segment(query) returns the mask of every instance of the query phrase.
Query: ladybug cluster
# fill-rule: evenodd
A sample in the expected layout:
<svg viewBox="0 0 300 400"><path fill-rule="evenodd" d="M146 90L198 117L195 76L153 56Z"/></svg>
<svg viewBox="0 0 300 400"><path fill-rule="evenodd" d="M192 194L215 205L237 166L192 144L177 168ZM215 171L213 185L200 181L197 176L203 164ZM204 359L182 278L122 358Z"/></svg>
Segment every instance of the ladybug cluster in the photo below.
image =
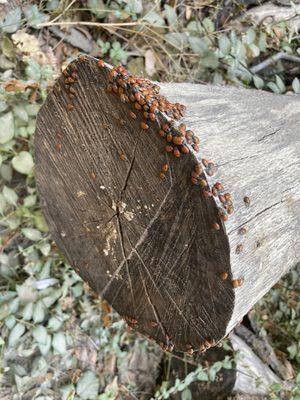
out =
<svg viewBox="0 0 300 400"><path fill-rule="evenodd" d="M107 87L108 92L114 93L120 97L121 102L132 104L133 108L129 113L130 118L137 119L137 111L142 117L142 121L139 126L144 130L148 130L151 123L157 122L160 128L158 132L161 137L165 138L166 142L165 151L172 154L176 157L189 153L189 144L195 151L199 151L199 140L192 131L187 129L185 124L180 124L177 128L175 121L180 119L184 115L185 109L184 105L177 103L172 103L163 96L159 94L160 90L159 86L142 77L136 77L127 72L123 66L118 66L111 69L109 73L110 81ZM105 63L100 59L97 64L101 67L105 67Z"/></svg>
<svg viewBox="0 0 300 400"><path fill-rule="evenodd" d="M184 115L185 109L184 105L177 103L172 103L163 96L159 94L160 90L159 86L144 78L134 76L125 70L124 66L118 66L111 69L109 73L109 83L106 91L116 94L122 102L131 104L133 109L129 111L129 116L134 119L137 119L137 113L141 113L142 119L139 126L144 130L148 130L151 123L155 122L159 125L158 134L166 140L165 151L172 154L177 158L189 153L191 148L198 153L200 141L198 137L194 135L193 131L187 128L184 123L175 123ZM205 176L211 177L216 173L217 167L215 163L202 158L200 162L195 165L191 178L193 184L200 186L202 194L206 198L214 196L219 204L219 216L222 221L227 222L229 214L233 213L233 205L230 193L225 193L223 186L217 181L211 190ZM159 175L160 179L165 179L165 173L168 169L168 165L164 165ZM211 228L215 230L220 230L219 223L214 223ZM106 65L101 59L98 62L99 67L104 68Z"/></svg>
<svg viewBox="0 0 300 400"><path fill-rule="evenodd" d="M65 87L67 91L70 103L69 101L66 106L67 110L69 110L69 111L74 109L73 98L74 100L76 92L75 90L72 86L76 81L77 83L77 74L75 71L69 72L66 68L63 72L63 73L65 77Z"/></svg>

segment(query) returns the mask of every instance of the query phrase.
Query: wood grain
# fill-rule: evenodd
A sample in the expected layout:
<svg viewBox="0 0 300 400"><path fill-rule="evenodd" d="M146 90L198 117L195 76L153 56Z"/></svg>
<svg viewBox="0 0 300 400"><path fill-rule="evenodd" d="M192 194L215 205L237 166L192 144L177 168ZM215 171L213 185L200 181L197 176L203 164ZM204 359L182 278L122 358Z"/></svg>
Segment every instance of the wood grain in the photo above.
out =
<svg viewBox="0 0 300 400"><path fill-rule="evenodd" d="M38 115L35 143L36 175L42 206L52 236L70 263L95 292L104 297L136 329L166 346L174 344L176 350L185 351L191 346L196 352L205 341L220 341L252 306L299 257L299 172L299 119L300 103L297 97L277 96L242 90L235 90L188 84L163 84L162 88L167 97L187 105L188 111L186 122L200 138L202 145L201 154L213 158L219 165L217 176L234 197L235 212L226 226L219 219L217 206L213 198L205 199L200 194L199 187L192 185L190 178L197 157L193 152L177 160L164 151L165 141L157 134L158 126L155 122L146 133L140 127L141 119L133 120L129 117L130 105L121 103L115 95L107 92L108 70L99 68L93 57L85 57L72 63L68 68L79 76L72 85L72 98L65 75L59 78ZM231 278L245 277L245 284L237 289L232 289ZM165 180L159 179L159 171L166 162L170 167ZM244 252L236 254L236 245L243 242ZM245 194L252 199L248 208L243 201ZM212 230L212 224L217 221L222 228L218 231ZM220 272L228 272L228 280L220 280ZM237 233L244 225L248 230L244 236Z"/></svg>
<svg viewBox="0 0 300 400"><path fill-rule="evenodd" d="M178 84L171 87L162 85L162 90L172 100L179 98L187 107L187 115L185 121L201 139L203 154L217 162L219 166L217 175L212 178L220 180L233 196L235 211L226 224L226 230L229 240L231 270L234 278L244 277L245 281L243 287L236 290L233 314L227 328L228 333L249 310L280 278L286 272L300 260L300 99L297 95L285 96L256 91L185 84ZM236 248L238 244L243 244L243 251L237 255ZM243 200L246 195L250 198L250 206L246 206ZM241 235L240 228L245 228L247 232Z"/></svg>

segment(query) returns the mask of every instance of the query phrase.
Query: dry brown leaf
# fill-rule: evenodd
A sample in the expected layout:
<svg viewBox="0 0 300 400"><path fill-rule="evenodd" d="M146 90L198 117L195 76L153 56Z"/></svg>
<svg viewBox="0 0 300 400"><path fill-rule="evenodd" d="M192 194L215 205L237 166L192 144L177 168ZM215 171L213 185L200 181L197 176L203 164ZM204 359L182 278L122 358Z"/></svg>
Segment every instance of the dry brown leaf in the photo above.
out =
<svg viewBox="0 0 300 400"><path fill-rule="evenodd" d="M48 57L41 51L38 39L33 35L26 33L25 30L20 30L11 36L14 44L19 51L23 54L24 59L28 58L28 57L32 58L37 61L41 65L45 65L49 63Z"/></svg>
<svg viewBox="0 0 300 400"><path fill-rule="evenodd" d="M107 301L103 300L102 300L101 304L102 310L106 313L110 313L112 312L112 308L108 303Z"/></svg>
<svg viewBox="0 0 300 400"><path fill-rule="evenodd" d="M101 301L102 314L101 318L104 326L107 327L109 327L111 323L111 320L109 315L112 311L112 309L110 305L104 300Z"/></svg>
<svg viewBox="0 0 300 400"><path fill-rule="evenodd" d="M27 83L13 79L13 80L8 81L3 83L2 85L6 92L17 92L15 93L22 92L28 88L32 89L36 89L35 90L39 88L39 84L37 83Z"/></svg>

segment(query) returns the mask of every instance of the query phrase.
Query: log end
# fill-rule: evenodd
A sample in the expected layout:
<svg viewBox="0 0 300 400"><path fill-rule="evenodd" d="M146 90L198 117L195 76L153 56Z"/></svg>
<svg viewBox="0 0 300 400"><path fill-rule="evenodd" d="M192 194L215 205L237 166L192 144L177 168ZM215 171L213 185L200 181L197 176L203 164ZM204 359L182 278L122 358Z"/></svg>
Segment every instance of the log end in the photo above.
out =
<svg viewBox="0 0 300 400"><path fill-rule="evenodd" d="M230 250L222 216L213 196L207 195L199 179L205 179L205 174L196 176L197 182L193 184L193 174L199 164L192 145L188 145L190 151L181 153L179 158L165 147L182 148L178 138L170 144L160 133L165 117L164 113L157 110L154 118L145 118L144 112L151 111L142 105L142 110L130 99L126 84L124 89L122 81L116 88L108 86L111 79L110 68L91 57L84 56L72 62L57 81L38 115L35 140L36 177L43 210L53 238L72 266L97 294L106 299L131 327L159 343L166 350L186 351L191 354L195 351L203 351L223 338L233 310L234 296L230 266Z"/></svg>

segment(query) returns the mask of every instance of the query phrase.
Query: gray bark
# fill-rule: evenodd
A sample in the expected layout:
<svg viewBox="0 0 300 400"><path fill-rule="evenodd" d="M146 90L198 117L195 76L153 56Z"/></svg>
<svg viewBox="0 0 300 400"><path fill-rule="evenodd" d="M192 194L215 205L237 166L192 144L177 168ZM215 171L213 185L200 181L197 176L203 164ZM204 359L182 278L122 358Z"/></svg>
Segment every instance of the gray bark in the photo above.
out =
<svg viewBox="0 0 300 400"><path fill-rule="evenodd" d="M228 333L251 308L300 258L300 96L284 96L255 91L187 84L163 85L163 92L172 100L180 101L187 105L186 123L202 139L202 155L217 162L219 166L217 173L211 181L220 180L232 195L236 210L226 223L226 230L230 244L231 270L234 278L244 277L244 286L235 290L234 310L227 328ZM246 205L243 200L246 195L250 198L250 206ZM243 244L243 249L238 255L236 249L239 244ZM244 235L239 231L243 226L247 231Z"/></svg>

